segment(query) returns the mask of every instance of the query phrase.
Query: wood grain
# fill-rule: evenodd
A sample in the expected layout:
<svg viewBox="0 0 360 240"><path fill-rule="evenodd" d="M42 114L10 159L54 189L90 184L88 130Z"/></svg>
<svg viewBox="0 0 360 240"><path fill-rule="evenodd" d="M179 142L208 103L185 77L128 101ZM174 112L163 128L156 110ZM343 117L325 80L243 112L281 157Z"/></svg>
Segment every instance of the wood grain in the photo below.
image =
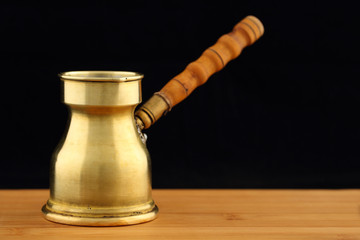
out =
<svg viewBox="0 0 360 240"><path fill-rule="evenodd" d="M218 39L216 43L204 51L200 57L196 60L187 65L183 72L177 75L172 79L158 92L137 110L135 114L139 120L138 124L141 128L147 129L157 121L162 116L171 110L176 105L186 98L198 87L206 83L210 76L224 68L228 62L238 57L244 48L251 45L261 37L264 33L264 27L260 20L254 16L247 16L234 26L232 32L223 35Z"/></svg>
<svg viewBox="0 0 360 240"><path fill-rule="evenodd" d="M153 196L160 209L159 218L149 223L122 227L77 227L58 224L46 221L42 216L40 209L48 197L48 190L0 190L0 240L13 239L107 239L287 239L306 239L317 240L321 239L354 240L360 239L360 190L352 190L153 190Z"/></svg>
<svg viewBox="0 0 360 240"><path fill-rule="evenodd" d="M187 65L183 72L180 73L167 83L160 91L160 92L168 101L171 107L173 107L182 101L194 91L198 87L205 83L209 78L210 76L224 68L227 63L238 57L244 48L251 45L263 35L264 31L264 27L260 20L253 16L248 16L235 25L232 32L225 34L218 39L216 43L204 51L200 57L196 60Z"/></svg>

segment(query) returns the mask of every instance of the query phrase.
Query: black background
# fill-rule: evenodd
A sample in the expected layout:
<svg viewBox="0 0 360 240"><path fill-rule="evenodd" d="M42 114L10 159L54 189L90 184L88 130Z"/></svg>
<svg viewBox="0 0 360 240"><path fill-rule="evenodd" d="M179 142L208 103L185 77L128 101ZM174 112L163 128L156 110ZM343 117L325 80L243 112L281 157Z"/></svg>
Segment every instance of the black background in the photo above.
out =
<svg viewBox="0 0 360 240"><path fill-rule="evenodd" d="M64 131L68 115L66 107L60 102L60 82L56 73L73 70L121 70L136 71L146 74L143 83L143 101L147 99L212 44L223 34L231 31L233 26L244 17L251 14L261 19L265 27L265 35L252 46L245 49L239 58L231 62L220 72L211 77L208 82L146 132L149 137L147 145L152 158L154 188L360 188L359 115L359 29L358 8L350 2L339 1L195 1L96 1L76 2L50 1L46 3L26 2L1 3L0 14L2 73L2 117L5 121L2 126L2 143L0 177L0 188L47 188L50 157Z"/></svg>

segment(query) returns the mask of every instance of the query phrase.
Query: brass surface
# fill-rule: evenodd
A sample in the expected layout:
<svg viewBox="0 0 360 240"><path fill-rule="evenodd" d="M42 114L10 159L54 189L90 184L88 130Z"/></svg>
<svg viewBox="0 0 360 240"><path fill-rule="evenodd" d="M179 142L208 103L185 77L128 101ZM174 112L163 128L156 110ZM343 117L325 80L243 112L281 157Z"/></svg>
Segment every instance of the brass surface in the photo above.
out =
<svg viewBox="0 0 360 240"><path fill-rule="evenodd" d="M68 72L60 75L64 86L63 101L69 106L70 114L69 125L51 161L50 178L50 198L42 210L48 220L66 224L92 226L109 226L134 224L153 220L156 216L158 210L152 199L151 190L151 164L149 155L145 145L141 140L136 127L134 117L134 109L141 101L141 81L143 75L131 72L91 71L83 71L79 72Z"/></svg>
<svg viewBox="0 0 360 240"><path fill-rule="evenodd" d="M160 118L165 114L166 114L166 110L169 109L169 106L162 97L156 94L154 94L146 103L142 105L140 109L137 110L135 114L137 123L141 129L146 129L150 127L152 125Z"/></svg>

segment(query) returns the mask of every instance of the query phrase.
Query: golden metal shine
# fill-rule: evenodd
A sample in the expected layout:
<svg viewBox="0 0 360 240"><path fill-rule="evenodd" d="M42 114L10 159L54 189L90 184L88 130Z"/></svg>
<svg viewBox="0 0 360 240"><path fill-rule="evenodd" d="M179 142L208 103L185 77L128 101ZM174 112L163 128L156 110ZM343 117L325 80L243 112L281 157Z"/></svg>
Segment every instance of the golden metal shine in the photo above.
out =
<svg viewBox="0 0 360 240"><path fill-rule="evenodd" d="M64 89L63 96L63 102L69 106L70 116L68 128L52 158L50 173L50 198L42 210L48 220L66 224L92 226L111 226L135 224L152 220L156 217L158 210L152 198L151 189L151 161L146 147L139 136L134 117L134 110L141 101L141 81L143 75L132 72L100 71L81 71L79 72L68 72L60 74Z"/></svg>

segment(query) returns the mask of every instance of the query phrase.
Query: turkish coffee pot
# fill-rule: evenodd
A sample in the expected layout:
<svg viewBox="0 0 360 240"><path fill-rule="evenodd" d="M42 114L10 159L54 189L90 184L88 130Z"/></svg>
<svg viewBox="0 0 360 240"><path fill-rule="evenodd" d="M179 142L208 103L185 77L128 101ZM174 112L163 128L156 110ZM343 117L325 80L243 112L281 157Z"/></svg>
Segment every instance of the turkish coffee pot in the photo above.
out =
<svg viewBox="0 0 360 240"><path fill-rule="evenodd" d="M73 225L92 226L111 226L137 224L155 219L158 213L158 209L152 198L151 173L151 163L148 151L146 147L146 135L142 134L142 130L148 128L169 111L188 96L199 86L205 83L211 75L220 70L231 60L239 56L244 48L252 44L264 34L264 28L260 20L253 16L247 16L236 25L231 32L220 37L214 45L205 50L201 56L195 61L190 63L183 72L171 79L160 91L155 93L146 103L136 110L137 105L141 102L141 82L143 75L135 72L117 71L79 71L65 72L60 74L63 86L63 102L69 107L70 115L69 123L65 134L54 153L51 161L50 174L50 195L49 199L42 209L46 219L54 222Z"/></svg>

